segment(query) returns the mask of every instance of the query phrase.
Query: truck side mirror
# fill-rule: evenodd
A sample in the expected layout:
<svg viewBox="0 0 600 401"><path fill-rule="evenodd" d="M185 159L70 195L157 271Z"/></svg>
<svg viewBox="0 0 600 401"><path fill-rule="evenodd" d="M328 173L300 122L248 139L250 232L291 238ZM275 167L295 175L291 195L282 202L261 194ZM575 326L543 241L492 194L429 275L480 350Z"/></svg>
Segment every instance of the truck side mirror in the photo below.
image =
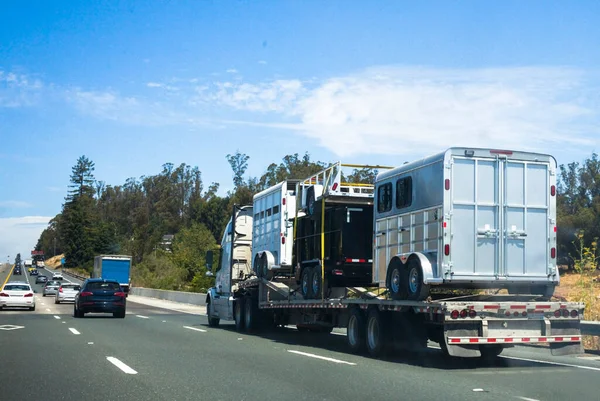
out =
<svg viewBox="0 0 600 401"><path fill-rule="evenodd" d="M213 252L212 250L208 250L206 253L206 258L205 256L206 262L206 267L208 271L210 271L212 270L213 260Z"/></svg>

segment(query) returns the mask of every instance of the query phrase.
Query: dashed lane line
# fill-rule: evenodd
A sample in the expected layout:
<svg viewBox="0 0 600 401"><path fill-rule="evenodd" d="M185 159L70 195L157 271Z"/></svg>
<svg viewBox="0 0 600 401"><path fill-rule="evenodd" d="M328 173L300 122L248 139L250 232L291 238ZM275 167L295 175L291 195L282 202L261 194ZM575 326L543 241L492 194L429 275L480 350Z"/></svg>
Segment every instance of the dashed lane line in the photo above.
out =
<svg viewBox="0 0 600 401"><path fill-rule="evenodd" d="M109 356L108 355L107 360L117 367L122 371L127 374L136 374L139 373L118 359L114 357Z"/></svg>

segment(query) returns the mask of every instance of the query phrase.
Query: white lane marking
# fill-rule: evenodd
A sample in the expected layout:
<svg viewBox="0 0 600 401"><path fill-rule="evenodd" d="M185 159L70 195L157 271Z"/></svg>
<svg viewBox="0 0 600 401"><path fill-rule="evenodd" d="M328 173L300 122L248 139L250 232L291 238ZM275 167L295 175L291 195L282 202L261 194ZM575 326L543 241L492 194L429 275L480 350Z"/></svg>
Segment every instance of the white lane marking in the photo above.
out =
<svg viewBox="0 0 600 401"><path fill-rule="evenodd" d="M207 332L207 330L196 328L188 326L183 326L184 328L196 331L203 332Z"/></svg>
<svg viewBox="0 0 600 401"><path fill-rule="evenodd" d="M55 314L54 318L56 319L60 319L60 316L56 316Z"/></svg>
<svg viewBox="0 0 600 401"><path fill-rule="evenodd" d="M313 354L303 352L294 350L287 350L288 352L296 354L314 358L328 361L340 364L355 365L357 364L355 363L349 362L332 358L325 357Z"/></svg>
<svg viewBox="0 0 600 401"><path fill-rule="evenodd" d="M539 401L539 400L531 398L519 396L516 396L516 398L526 401Z"/></svg>
<svg viewBox="0 0 600 401"><path fill-rule="evenodd" d="M63 324L67 322L66 321L62 321Z"/></svg>
<svg viewBox="0 0 600 401"><path fill-rule="evenodd" d="M481 388L476 388L471 391L475 392L485 392L485 390Z"/></svg>
<svg viewBox="0 0 600 401"><path fill-rule="evenodd" d="M149 317L141 315L136 315L136 317L146 319L150 318Z"/></svg>
<svg viewBox="0 0 600 401"><path fill-rule="evenodd" d="M45 310L49 312L52 310L48 308Z"/></svg>
<svg viewBox="0 0 600 401"><path fill-rule="evenodd" d="M162 321L163 323L167 321L165 320Z"/></svg>
<svg viewBox="0 0 600 401"><path fill-rule="evenodd" d="M41 305L45 305L45 303L41 303Z"/></svg>
<svg viewBox="0 0 600 401"><path fill-rule="evenodd" d="M554 362L538 360L533 359L516 357L512 356L504 356L500 355L499 357L501 358L508 359L512 359L522 361L532 362L536 363L553 365L557 366L561 366L570 367L589 370L598 371L600 371L600 368L578 365L562 363L558 362Z"/></svg>
<svg viewBox="0 0 600 401"><path fill-rule="evenodd" d="M106 357L109 362L116 366L124 372L124 373L129 374L135 374L139 373L118 359L114 357Z"/></svg>
<svg viewBox="0 0 600 401"><path fill-rule="evenodd" d="M91 345L95 344L93 343L95 342L89 342L86 344Z"/></svg>
<svg viewBox="0 0 600 401"><path fill-rule="evenodd" d="M77 335L82 334L79 331L74 328L69 328L69 329L73 334Z"/></svg>

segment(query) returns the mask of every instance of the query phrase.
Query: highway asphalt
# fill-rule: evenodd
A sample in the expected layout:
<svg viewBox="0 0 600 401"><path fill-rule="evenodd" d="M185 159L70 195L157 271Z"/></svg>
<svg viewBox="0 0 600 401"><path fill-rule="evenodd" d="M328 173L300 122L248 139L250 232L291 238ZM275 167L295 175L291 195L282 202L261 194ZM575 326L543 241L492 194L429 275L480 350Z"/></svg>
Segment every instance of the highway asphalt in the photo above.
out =
<svg viewBox="0 0 600 401"><path fill-rule="evenodd" d="M446 358L436 347L417 355L394 355L380 361L347 353L344 333L324 334L300 333L290 327L255 335L236 333L232 324L225 323L218 328L208 327L206 317L192 313L184 313L128 301L126 319L113 319L111 315L91 314L82 319L73 319L73 304L54 304L54 297L41 297L41 286L26 274L11 277L10 281L30 281L36 291L36 311L18 310L0 310L0 400L260 400L557 400L599 400L600 356L552 357L547 349L535 347L519 347L509 350L494 362L488 363L479 360ZM0 285L7 279L8 272L4 267L0 272Z"/></svg>

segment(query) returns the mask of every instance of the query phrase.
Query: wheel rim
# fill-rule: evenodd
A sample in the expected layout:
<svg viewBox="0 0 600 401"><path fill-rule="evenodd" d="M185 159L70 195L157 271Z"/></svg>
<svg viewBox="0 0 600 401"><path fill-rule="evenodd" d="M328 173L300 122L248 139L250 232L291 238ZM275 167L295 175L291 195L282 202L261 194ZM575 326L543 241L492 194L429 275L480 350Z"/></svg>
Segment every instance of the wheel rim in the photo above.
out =
<svg viewBox="0 0 600 401"><path fill-rule="evenodd" d="M418 268L412 268L409 274L409 288L411 292L413 294L417 292L419 284L419 273L417 269Z"/></svg>
<svg viewBox="0 0 600 401"><path fill-rule="evenodd" d="M309 283L307 282L309 281L308 276L307 270L305 270L304 274L303 272L302 288L303 294L306 295L308 294Z"/></svg>
<svg viewBox="0 0 600 401"><path fill-rule="evenodd" d="M372 350L376 349L378 345L379 333L379 323L376 318L371 318L370 320L369 318L368 331L368 340L369 348Z"/></svg>
<svg viewBox="0 0 600 401"><path fill-rule="evenodd" d="M393 293L399 293L400 289L400 274L399 269L395 268L392 272L391 281L391 289Z"/></svg>
<svg viewBox="0 0 600 401"><path fill-rule="evenodd" d="M348 323L348 327L347 334L349 343L353 346L357 345L358 340L358 338L357 340L358 335L356 331L358 330L358 322L356 316L352 315L351 315Z"/></svg>
<svg viewBox="0 0 600 401"><path fill-rule="evenodd" d="M317 296L321 295L320 294L320 289L321 279L320 275L318 271L316 271L314 275L313 273L312 287L313 293L314 294Z"/></svg>

